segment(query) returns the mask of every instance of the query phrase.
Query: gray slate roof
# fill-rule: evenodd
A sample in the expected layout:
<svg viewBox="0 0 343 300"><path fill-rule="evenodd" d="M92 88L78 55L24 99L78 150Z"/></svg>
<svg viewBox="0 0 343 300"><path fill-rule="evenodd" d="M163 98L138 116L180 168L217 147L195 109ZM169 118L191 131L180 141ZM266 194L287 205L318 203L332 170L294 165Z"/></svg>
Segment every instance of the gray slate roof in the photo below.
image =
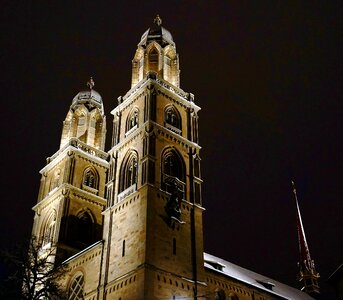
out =
<svg viewBox="0 0 343 300"><path fill-rule="evenodd" d="M262 275L241 267L217 257L206 253L204 253L205 268L209 270L213 271L237 280L241 282L275 295L281 297L285 299L290 299L295 300L299 299L304 300L309 299L307 300L314 299L302 291Z"/></svg>

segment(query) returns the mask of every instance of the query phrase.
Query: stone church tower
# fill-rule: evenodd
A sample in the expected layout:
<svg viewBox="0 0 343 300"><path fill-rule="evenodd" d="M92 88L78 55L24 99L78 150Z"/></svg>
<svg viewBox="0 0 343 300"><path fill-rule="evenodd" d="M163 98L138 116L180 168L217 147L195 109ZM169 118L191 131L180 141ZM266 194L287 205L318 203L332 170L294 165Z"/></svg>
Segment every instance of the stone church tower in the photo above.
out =
<svg viewBox="0 0 343 300"><path fill-rule="evenodd" d="M103 221L101 213L106 206L105 193L105 183L109 165L108 160L108 154L104 152L106 128L106 120L101 96L93 88L92 79L89 83L89 90L82 91L75 96L65 119L63 126L60 148L54 155L47 159L47 164L40 172L42 176L37 205L33 208L35 212L33 235L42 240L44 248L56 244L56 255L58 262L60 262L95 242L101 239Z"/></svg>
<svg viewBox="0 0 343 300"><path fill-rule="evenodd" d="M127 300L152 299L312 299L305 294L264 276L237 266L203 251L202 206L201 190L200 151L198 136L198 113L200 109L195 103L193 94L183 91L180 87L179 59L172 36L161 24L161 20L157 15L152 26L142 35L132 62L132 76L131 89L123 96L118 98L118 106L112 110L113 120L113 131L110 151L104 152L106 129L106 123L101 96L93 89L94 83L92 79L88 82L88 89L77 94L73 100L63 125L60 149L47 160L47 164L41 171L42 176L38 202L33 209L35 213L33 235L43 241L43 248L54 247L56 264L64 264L68 269L62 283L67 291L69 300L97 300L104 299Z"/></svg>
<svg viewBox="0 0 343 300"><path fill-rule="evenodd" d="M174 289L177 296L175 283L189 287L189 297L194 293L196 279L203 281L204 277L202 270L203 262L202 219L200 165L197 126L199 107L195 105L193 95L185 92L179 88L179 65L178 56L171 34L161 26L161 20L157 17L152 27L143 34L132 63L132 89L123 97L119 97L117 107L111 112L114 116L112 146L110 152L110 165L107 186L107 207L104 213L104 243L103 286L115 287L118 281L133 275L136 279L134 286L136 293L131 298L153 299L157 297L170 297L170 292ZM171 283L173 288L161 293L158 286ZM127 286L127 292L132 291L133 286ZM162 281L168 277L168 283Z"/></svg>

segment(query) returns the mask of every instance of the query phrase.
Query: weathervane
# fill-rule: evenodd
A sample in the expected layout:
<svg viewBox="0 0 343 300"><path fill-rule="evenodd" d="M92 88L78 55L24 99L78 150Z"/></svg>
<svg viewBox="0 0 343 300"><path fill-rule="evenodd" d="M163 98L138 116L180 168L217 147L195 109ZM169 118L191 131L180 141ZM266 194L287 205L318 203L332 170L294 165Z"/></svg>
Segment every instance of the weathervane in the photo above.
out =
<svg viewBox="0 0 343 300"><path fill-rule="evenodd" d="M87 85L90 89L91 90L92 90L95 84L92 77L91 76L87 83Z"/></svg>
<svg viewBox="0 0 343 300"><path fill-rule="evenodd" d="M162 23L162 20L158 14L157 15L154 20L154 23L158 25L159 27Z"/></svg>

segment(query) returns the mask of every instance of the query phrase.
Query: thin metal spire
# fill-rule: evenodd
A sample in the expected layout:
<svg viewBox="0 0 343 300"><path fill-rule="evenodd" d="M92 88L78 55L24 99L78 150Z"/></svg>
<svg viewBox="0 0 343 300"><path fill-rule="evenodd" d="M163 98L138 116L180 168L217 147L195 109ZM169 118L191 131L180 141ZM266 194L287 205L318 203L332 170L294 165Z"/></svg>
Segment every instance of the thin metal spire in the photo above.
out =
<svg viewBox="0 0 343 300"><path fill-rule="evenodd" d="M299 270L298 278L303 284L302 290L307 293L315 297L316 299L320 295L319 290L318 282L319 274L315 269L314 261L311 258L309 249L306 238L301 216L298 200L297 193L294 181L291 181L295 200L296 204L297 224L298 239L299 249L299 260L298 264Z"/></svg>
<svg viewBox="0 0 343 300"><path fill-rule="evenodd" d="M300 260L303 261L310 262L311 260L310 254L307 242L303 225L299 206L298 201L296 189L294 181L292 181L293 192L296 204L297 212L297 226L298 236L299 248Z"/></svg>

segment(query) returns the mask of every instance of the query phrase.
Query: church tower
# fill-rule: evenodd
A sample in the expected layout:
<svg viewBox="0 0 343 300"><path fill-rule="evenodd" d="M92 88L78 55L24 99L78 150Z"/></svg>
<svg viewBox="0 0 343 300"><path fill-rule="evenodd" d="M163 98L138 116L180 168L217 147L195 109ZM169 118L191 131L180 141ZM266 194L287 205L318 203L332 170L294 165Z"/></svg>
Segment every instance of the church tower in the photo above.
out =
<svg viewBox="0 0 343 300"><path fill-rule="evenodd" d="M33 209L35 213L33 231L32 235L40 241L44 247L56 246L56 258L59 262L82 250L93 243L101 239L102 229L102 217L101 213L105 207L105 190L106 176L108 169L108 154L104 152L106 128L106 120L101 96L93 88L94 84L92 77L88 83L89 89L80 92L75 96L65 119L63 126L60 148L55 154L47 159L47 165L39 172L42 174L38 202Z"/></svg>
<svg viewBox="0 0 343 300"><path fill-rule="evenodd" d="M198 114L201 108L195 104L194 95L180 88L179 58L171 33L162 26L162 21L158 15L152 25L142 36L132 61L132 73L131 88L125 95L118 98L118 106L112 110L113 120L113 131L110 150L104 153L106 122L101 95L95 91L92 77L88 83L88 89L81 91L74 97L64 122L59 150L47 159L47 164L40 172L42 176L37 205L33 208L35 212L33 234L42 244L42 248L55 251L55 266L65 265L64 276L58 280L67 293L68 300L206 299L216 300L229 299L261 299L265 300L284 299L313 299L304 293L264 276L238 266L208 253L204 253L202 216L204 211L201 194L200 149L198 134ZM304 284L303 290L309 294L319 294L318 275L311 260L302 224L299 207L294 189L297 207L300 254L300 279Z"/></svg>
<svg viewBox="0 0 343 300"><path fill-rule="evenodd" d="M102 274L102 288L110 300L112 291L116 290L115 299L122 297L129 299L171 299L181 297L196 299L197 295L204 287L202 214L200 166L198 135L198 113L200 109L194 102L194 95L179 88L180 80L179 59L172 36L161 24L161 19L157 15L152 26L142 36L132 62L132 79L131 88L124 97L118 97L118 106L111 112L114 116L113 127L112 147L109 152L110 163L107 187L107 207L104 213L104 248ZM125 289L126 281L131 283ZM117 292L118 285L121 289Z"/></svg>
<svg viewBox="0 0 343 300"><path fill-rule="evenodd" d="M319 277L319 273L315 270L314 260L312 260L310 255L309 248L307 243L304 229L301 216L295 185L295 184L292 180L293 192L296 204L297 214L297 229L298 233L299 253L299 260L298 264L299 270L298 278L300 282L301 282L303 286L301 290L305 292L310 295L316 299L320 299L320 293L318 281Z"/></svg>

